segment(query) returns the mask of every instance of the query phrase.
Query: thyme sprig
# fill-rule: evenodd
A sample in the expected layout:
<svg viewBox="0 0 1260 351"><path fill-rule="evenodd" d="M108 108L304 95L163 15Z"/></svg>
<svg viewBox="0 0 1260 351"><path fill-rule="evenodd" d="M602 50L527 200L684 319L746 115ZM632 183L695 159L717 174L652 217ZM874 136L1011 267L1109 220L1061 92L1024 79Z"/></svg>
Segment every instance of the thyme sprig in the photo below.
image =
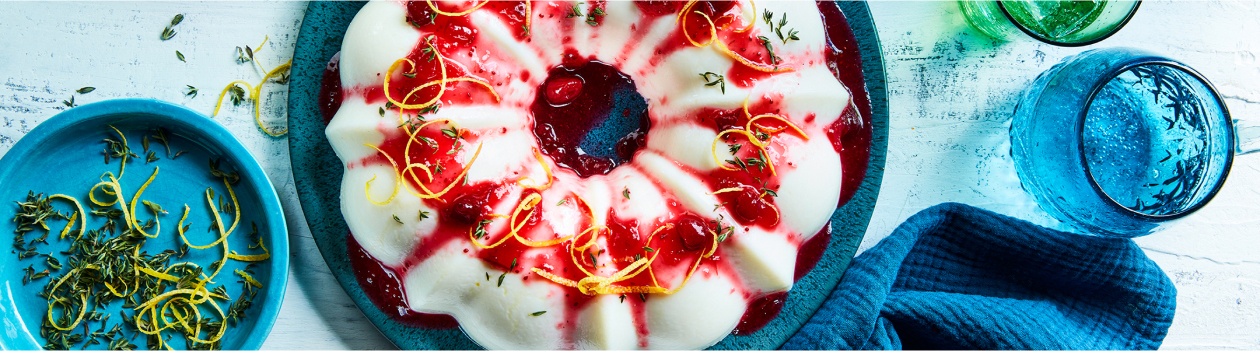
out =
<svg viewBox="0 0 1260 351"><path fill-rule="evenodd" d="M782 62L782 59L776 55L772 46L770 39L764 36L757 36L758 39L766 49L770 57L772 65L778 65L778 63Z"/></svg>
<svg viewBox="0 0 1260 351"><path fill-rule="evenodd" d="M719 86L723 95L725 91L725 83L723 75L712 72L706 72L699 75L706 81L705 86ZM711 76L716 78L712 79L710 78Z"/></svg>
<svg viewBox="0 0 1260 351"><path fill-rule="evenodd" d="M783 32L783 28L787 25L788 21L786 17L786 12L783 12L777 27L773 21L774 13L768 10L764 10L762 18L764 21L785 45L788 40L799 40L798 36L799 32L794 29L789 29L786 35Z"/></svg>

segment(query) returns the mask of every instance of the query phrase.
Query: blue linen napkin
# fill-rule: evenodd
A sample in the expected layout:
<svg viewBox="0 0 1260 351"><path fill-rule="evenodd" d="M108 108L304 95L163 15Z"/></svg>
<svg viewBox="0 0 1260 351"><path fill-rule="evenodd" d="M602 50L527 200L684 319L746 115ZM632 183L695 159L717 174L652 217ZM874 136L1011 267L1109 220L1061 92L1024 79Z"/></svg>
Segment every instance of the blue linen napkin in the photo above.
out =
<svg viewBox="0 0 1260 351"><path fill-rule="evenodd" d="M788 349L1155 349L1160 345L1174 316L1176 290L1162 270L1129 239L1095 237L1058 231L962 204L945 202L914 215L873 248L855 259L834 291L813 317L782 348Z"/></svg>

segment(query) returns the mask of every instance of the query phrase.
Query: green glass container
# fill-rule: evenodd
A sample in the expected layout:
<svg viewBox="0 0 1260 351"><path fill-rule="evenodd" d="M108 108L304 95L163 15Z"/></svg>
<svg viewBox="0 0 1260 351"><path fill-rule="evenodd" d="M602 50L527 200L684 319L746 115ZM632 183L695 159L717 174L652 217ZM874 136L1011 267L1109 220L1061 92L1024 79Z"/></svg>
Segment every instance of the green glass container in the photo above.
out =
<svg viewBox="0 0 1260 351"><path fill-rule="evenodd" d="M959 0L959 6L964 16L971 25L979 31L994 38L1010 41L1020 40L1030 37L1049 44L1061 46L1084 46L1100 41L1114 34L1127 23L1140 5L1140 1L1116 1L1112 0L1090 1L991 1Z"/></svg>

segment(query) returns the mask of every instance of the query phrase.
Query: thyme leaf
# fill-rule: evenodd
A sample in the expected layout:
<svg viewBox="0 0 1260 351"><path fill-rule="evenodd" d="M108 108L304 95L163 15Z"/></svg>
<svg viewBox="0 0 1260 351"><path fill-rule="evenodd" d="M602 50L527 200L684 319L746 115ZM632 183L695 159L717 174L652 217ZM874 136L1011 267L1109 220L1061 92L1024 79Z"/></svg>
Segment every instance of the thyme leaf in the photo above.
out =
<svg viewBox="0 0 1260 351"><path fill-rule="evenodd" d="M725 89L725 84L723 75L712 72L706 72L699 75L706 81L705 86L720 86L721 91L724 95ZM711 76L716 77L715 79L710 79Z"/></svg>

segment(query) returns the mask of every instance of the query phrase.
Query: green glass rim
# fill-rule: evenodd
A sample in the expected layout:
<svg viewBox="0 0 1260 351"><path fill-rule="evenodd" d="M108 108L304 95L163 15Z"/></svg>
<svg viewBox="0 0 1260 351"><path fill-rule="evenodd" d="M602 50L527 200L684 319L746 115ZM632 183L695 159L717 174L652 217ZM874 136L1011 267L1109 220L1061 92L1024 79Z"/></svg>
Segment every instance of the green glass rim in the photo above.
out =
<svg viewBox="0 0 1260 351"><path fill-rule="evenodd" d="M1138 0L1122 20L1106 33L1093 39L1080 42L1067 42L1050 39L1033 32L1017 21L1009 12L1006 8L1003 0L997 0L996 2L1003 15L1017 28L1029 36L1042 42L1053 45L1067 47L1077 47L1090 45L1106 39L1115 34L1130 21L1140 6L1142 1Z"/></svg>
<svg viewBox="0 0 1260 351"><path fill-rule="evenodd" d="M1080 164L1085 171L1087 180L1098 195L1114 208L1137 218L1161 221L1177 219L1201 209L1221 190L1232 167L1235 139L1232 119L1223 99L1213 84L1195 70L1177 61L1159 57L1148 56L1135 59L1106 74L1104 79L1097 81L1091 89L1084 105L1078 114L1075 133L1077 137ZM1173 213L1162 215L1148 214L1125 206L1106 192L1097 181L1083 151L1085 147L1083 137L1085 120L1091 105L1102 88L1121 74L1137 67L1157 65L1173 68L1184 72L1205 85L1215 101L1220 105L1224 122L1223 127L1227 136L1226 147L1228 151L1225 155L1219 177L1211 187L1207 194L1190 206Z"/></svg>

